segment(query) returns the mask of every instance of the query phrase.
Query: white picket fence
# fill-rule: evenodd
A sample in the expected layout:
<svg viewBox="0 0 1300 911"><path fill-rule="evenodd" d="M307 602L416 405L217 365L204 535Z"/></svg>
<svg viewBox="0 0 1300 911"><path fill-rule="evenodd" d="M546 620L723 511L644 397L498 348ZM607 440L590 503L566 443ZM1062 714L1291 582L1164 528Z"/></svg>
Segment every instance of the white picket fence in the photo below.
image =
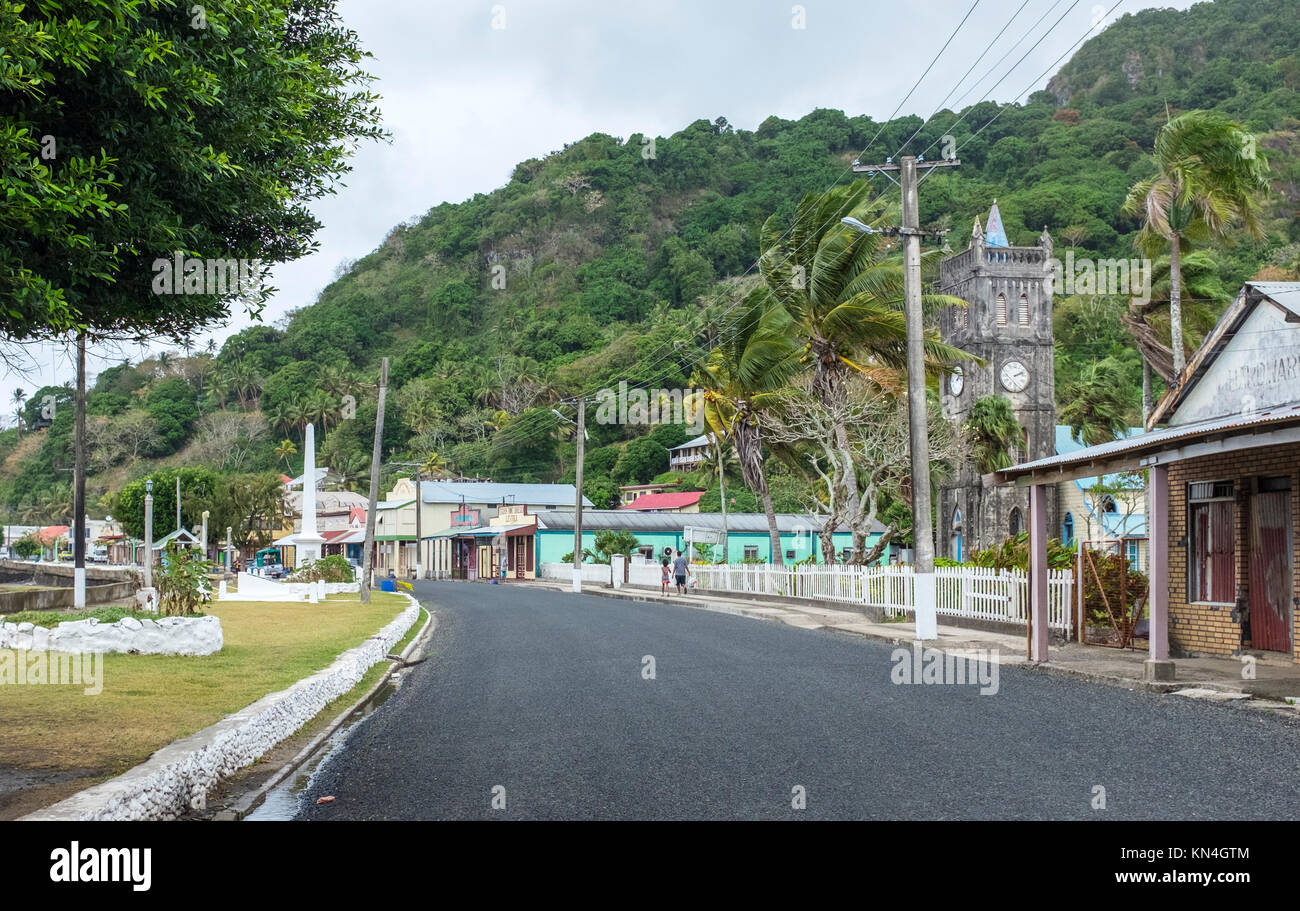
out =
<svg viewBox="0 0 1300 911"><path fill-rule="evenodd" d="M890 617L908 613L915 609L912 567L795 566L775 566L767 564L732 564L728 565L691 565L691 571L701 591L767 594L877 607ZM1025 625L1029 609L1029 582L1025 572L964 566L935 568L938 615ZM1069 631L1074 600L1074 574L1067 570L1050 570L1048 581L1049 628Z"/></svg>

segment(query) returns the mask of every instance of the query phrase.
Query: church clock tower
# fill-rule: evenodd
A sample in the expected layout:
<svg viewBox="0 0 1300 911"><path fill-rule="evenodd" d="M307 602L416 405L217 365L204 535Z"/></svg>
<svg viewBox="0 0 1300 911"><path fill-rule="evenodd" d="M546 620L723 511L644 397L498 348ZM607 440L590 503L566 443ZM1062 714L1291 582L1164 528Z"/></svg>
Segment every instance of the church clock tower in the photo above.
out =
<svg viewBox="0 0 1300 911"><path fill-rule="evenodd" d="M945 416L964 425L977 401L996 394L1008 398L1026 437L1015 458L1019 461L1055 455L1055 423L1052 298L1048 283L1054 246L1045 228L1036 246L1010 246L995 199L984 231L976 217L969 248L941 262L942 292L967 300L968 308L954 308L941 315L941 330L945 340L984 360L984 365L964 364L961 372L945 379L940 395ZM1028 492L1014 487L985 487L973 460L958 465L953 477L940 488L937 522L938 554L960 560L1028 528ZM1047 529L1056 527L1055 491L1049 488Z"/></svg>

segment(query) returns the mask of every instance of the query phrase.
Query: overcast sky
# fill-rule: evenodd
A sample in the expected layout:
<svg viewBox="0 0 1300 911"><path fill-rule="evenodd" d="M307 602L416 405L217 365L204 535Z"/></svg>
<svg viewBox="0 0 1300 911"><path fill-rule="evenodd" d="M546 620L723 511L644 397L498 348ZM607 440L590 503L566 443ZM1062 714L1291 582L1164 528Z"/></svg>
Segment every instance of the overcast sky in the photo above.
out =
<svg viewBox="0 0 1300 911"><path fill-rule="evenodd" d="M500 3L453 0L343 0L339 9L374 57L369 63L392 142L360 148L346 185L314 207L323 227L317 254L277 269L271 283L280 289L263 316L268 324L313 301L341 264L376 249L392 227L437 205L503 186L518 161L543 155L591 133L669 135L696 119L724 116L737 128L754 129L770 114L795 119L818 107L883 119L892 113L976 0L936 0L922 4L856 0L631 0L617 4L576 0L504 0ZM964 106L989 96L1000 102L1021 99L1047 82L1039 76L1091 29L1115 0L980 0L956 37L898 114L929 116L952 91L948 105ZM22 373L11 369L0 379L0 396L74 379L73 365L64 347L31 347ZM140 348L93 351L88 364L91 373L141 353ZM1187 8L1192 0L1159 3L1125 0L1110 18L1152 6ZM221 340L250 324L244 316L202 338ZM1059 23L1018 66L1011 68L1064 13ZM977 81L1010 49L1010 55L982 82ZM1010 19L1010 25L987 53L983 53Z"/></svg>

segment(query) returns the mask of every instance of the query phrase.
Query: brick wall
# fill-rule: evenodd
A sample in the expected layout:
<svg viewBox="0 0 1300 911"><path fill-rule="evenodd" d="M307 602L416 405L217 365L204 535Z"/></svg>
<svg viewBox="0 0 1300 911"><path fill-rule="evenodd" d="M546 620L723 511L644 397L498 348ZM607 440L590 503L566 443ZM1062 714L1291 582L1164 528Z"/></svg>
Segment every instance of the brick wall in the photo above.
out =
<svg viewBox="0 0 1300 911"><path fill-rule="evenodd" d="M1252 646L1243 640L1243 619L1249 604L1249 506L1257 477L1291 477L1292 571L1293 597L1300 597L1300 582L1294 569L1300 566L1300 512L1300 443L1208 456L1169 465L1169 557L1170 647L1176 655L1235 655ZM1236 568L1236 603L1231 606L1189 602L1188 563L1191 535L1187 522L1188 483L1195 481L1232 481L1234 485L1233 523L1235 536L1234 549ZM1300 664L1300 636L1293 641L1293 660ZM1292 623L1292 635L1296 637L1296 624Z"/></svg>

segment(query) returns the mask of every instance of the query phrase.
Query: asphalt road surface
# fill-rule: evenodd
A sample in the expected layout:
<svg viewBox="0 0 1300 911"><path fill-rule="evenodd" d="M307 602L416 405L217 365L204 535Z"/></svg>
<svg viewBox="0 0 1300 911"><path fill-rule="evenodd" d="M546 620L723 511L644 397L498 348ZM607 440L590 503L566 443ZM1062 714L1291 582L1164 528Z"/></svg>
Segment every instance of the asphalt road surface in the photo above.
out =
<svg viewBox="0 0 1300 911"><path fill-rule="evenodd" d="M1244 707L1131 692L1015 668L1000 668L996 694L981 695L979 685L894 684L893 646L846 635L700 610L501 585L426 582L415 589L439 620L427 661L406 671L403 685L319 768L299 810L299 819L1247 819L1300 817L1300 727Z"/></svg>

